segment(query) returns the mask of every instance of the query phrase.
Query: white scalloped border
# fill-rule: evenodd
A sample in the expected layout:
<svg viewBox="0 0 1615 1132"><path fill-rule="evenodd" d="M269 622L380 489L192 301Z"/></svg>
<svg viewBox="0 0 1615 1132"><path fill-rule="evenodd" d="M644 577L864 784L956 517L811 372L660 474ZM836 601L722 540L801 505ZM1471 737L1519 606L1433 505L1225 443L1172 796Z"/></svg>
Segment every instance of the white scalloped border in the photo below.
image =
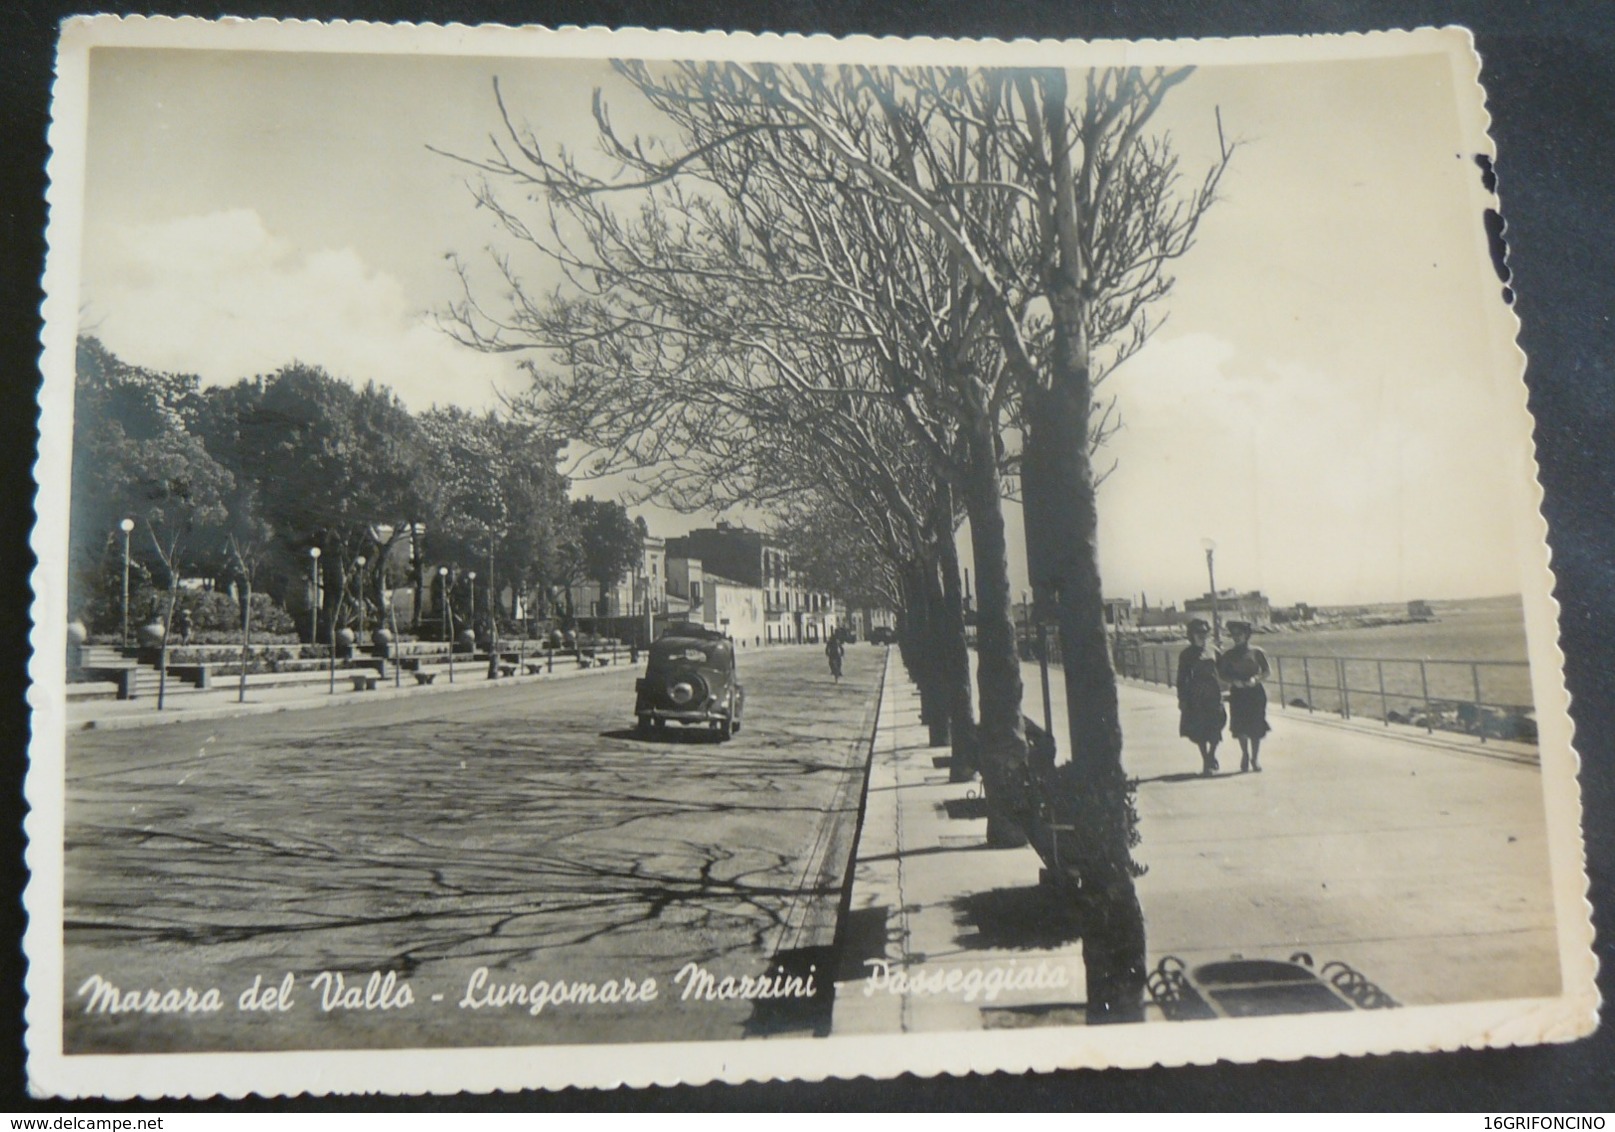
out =
<svg viewBox="0 0 1615 1132"><path fill-rule="evenodd" d="M1121 41L983 40L528 27L94 16L64 20L53 93L48 228L37 485L29 701L32 713L27 819L28 1078L35 1094L68 1097L150 1098L349 1093L412 1094L796 1080L1199 1064L1506 1046L1575 1040L1594 1031L1599 1004L1577 770L1540 485L1514 312L1501 304L1490 324L1500 365L1492 378L1518 405L1521 498L1515 502L1533 686L1538 711L1564 994L1559 997L1334 1015L1326 1029L1291 1018L1242 1019L1199 1024L994 1031L990 1041L947 1033L789 1040L416 1050L90 1056L61 1054L64 676L66 597L53 563L65 561L83 176L87 51L96 46L537 57L828 61L851 58L972 65L1229 64L1364 58L1427 51L1447 54L1456 70L1464 135L1495 160L1472 38L1464 28L1256 38ZM1497 207L1496 197L1475 186L1474 207Z"/></svg>

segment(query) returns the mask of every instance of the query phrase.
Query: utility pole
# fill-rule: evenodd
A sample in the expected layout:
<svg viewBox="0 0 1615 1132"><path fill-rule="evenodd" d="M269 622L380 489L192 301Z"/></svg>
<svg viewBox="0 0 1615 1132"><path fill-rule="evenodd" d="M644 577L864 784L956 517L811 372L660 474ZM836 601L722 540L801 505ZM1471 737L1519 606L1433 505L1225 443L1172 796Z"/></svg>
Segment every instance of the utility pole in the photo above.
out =
<svg viewBox="0 0 1615 1132"><path fill-rule="evenodd" d="M319 546L310 547L309 554L311 561L311 572L313 596L311 608L311 645L317 646L318 642L317 638L318 622L321 602L320 585L319 562L322 552Z"/></svg>
<svg viewBox="0 0 1615 1132"><path fill-rule="evenodd" d="M449 596L448 566L440 566L438 573L440 581L440 596L442 603L442 612L444 639L448 644L449 682L454 683L454 644Z"/></svg>
<svg viewBox="0 0 1615 1132"><path fill-rule="evenodd" d="M1211 601L1211 606L1213 626L1213 639L1214 647L1220 648L1220 620L1218 598L1214 572L1214 553L1216 546L1215 540L1208 538L1203 538L1201 543L1205 550Z"/></svg>
<svg viewBox="0 0 1615 1132"><path fill-rule="evenodd" d="M129 647L129 588L130 566L130 540L135 524L131 518L124 518L119 525L123 535L122 614L122 642L124 650Z"/></svg>
<svg viewBox="0 0 1615 1132"><path fill-rule="evenodd" d="M365 589L364 570L368 560L363 554L356 557L359 629L358 647L362 649L365 644L365 631L366 627L365 612Z"/></svg>

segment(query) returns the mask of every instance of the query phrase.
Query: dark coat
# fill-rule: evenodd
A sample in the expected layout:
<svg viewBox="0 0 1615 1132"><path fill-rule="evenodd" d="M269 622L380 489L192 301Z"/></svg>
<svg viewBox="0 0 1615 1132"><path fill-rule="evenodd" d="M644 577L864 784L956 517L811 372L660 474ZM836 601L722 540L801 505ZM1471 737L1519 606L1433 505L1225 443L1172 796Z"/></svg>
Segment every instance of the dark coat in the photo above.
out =
<svg viewBox="0 0 1615 1132"><path fill-rule="evenodd" d="M1191 644L1180 653L1177 678L1177 690L1180 713L1180 735L1197 743L1219 742L1228 717L1223 709L1221 687L1217 673L1217 654Z"/></svg>

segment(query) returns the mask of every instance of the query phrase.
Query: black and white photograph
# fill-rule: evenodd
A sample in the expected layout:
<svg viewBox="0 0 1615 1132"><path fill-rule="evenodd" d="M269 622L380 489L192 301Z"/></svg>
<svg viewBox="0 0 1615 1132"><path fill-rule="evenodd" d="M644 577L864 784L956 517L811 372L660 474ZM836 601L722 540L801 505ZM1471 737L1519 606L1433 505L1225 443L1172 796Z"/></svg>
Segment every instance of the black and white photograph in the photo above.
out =
<svg viewBox="0 0 1615 1132"><path fill-rule="evenodd" d="M1597 1005L1572 729L1479 56L1463 28L1302 39L983 43L96 18L64 25L54 94L28 780L29 1086L59 1097L431 1092L1169 1065L1570 1041L1592 1032Z"/></svg>

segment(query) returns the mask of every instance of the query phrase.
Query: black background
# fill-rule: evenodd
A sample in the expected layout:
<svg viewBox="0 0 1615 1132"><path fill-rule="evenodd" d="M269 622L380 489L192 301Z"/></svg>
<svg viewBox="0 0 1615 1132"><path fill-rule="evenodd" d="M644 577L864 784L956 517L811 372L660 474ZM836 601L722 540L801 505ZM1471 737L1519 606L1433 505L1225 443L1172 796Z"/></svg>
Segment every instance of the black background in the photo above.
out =
<svg viewBox="0 0 1615 1132"><path fill-rule="evenodd" d="M395 3L249 1L233 7L170 2L128 12L388 21L574 24L846 34L1088 38L1178 37L1341 32L1454 23L1473 28L1482 59L1519 316L1561 615L1562 644L1583 771L1584 828L1605 1002L1615 994L1611 752L1615 749L1615 521L1615 386L1611 377L1611 319L1615 304L1610 202L1615 179L1615 6L1601 1L1432 3L1013 0L736 2L419 0ZM469 1108L630 1110L737 1109L1127 1109L1440 1109L1502 1113L1615 1109L1615 1035L1607 1018L1598 1035L1574 1045L1242 1066L735 1086L396 1099L336 1098L238 1102L236 1107L420 1111ZM23 1067L23 779L28 731L26 684L32 482L41 272L44 258L46 133L57 22L86 8L26 0L0 15L0 401L12 440L0 447L0 706L0 874L0 1109L68 1107L28 1100ZM961 1042L991 1042L990 1032L960 1037ZM86 1112L113 1106L87 1103L71 1107Z"/></svg>

